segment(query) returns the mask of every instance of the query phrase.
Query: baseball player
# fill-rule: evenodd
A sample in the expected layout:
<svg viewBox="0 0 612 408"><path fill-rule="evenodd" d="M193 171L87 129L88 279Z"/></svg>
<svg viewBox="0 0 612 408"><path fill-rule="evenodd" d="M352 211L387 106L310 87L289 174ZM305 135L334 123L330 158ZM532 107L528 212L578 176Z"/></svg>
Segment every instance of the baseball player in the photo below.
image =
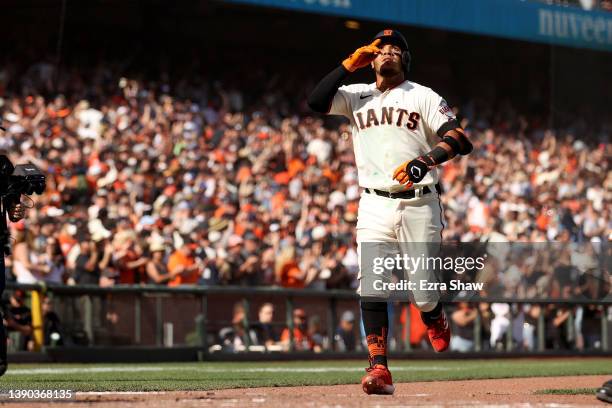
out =
<svg viewBox="0 0 612 408"><path fill-rule="evenodd" d="M358 253L365 243L440 243L443 226L438 166L456 156L470 153L473 147L445 100L429 88L407 80L411 58L405 38L397 30L385 29L376 35L372 43L359 48L319 82L308 98L308 105L315 111L332 115L342 115L350 119L359 184L364 190L360 198L357 228ZM386 303L361 300L362 317L368 344L370 366L362 380L362 387L367 394L392 394L394 390L391 374L388 369L386 353L389 322ZM413 290L412 298L420 310L433 348L438 352L447 350L450 340L449 325L439 298L439 292ZM355 71L370 64L377 78L374 83L341 86L342 81ZM432 272L421 270L415 279L436 280ZM360 287L363 283L361 277L373 271L360 265Z"/></svg>

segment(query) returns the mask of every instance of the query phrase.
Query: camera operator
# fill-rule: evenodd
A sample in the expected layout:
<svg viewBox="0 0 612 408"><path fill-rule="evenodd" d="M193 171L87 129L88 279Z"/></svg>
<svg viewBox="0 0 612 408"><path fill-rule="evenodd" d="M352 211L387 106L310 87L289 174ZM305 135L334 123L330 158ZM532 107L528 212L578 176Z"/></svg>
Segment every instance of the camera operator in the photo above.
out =
<svg viewBox="0 0 612 408"><path fill-rule="evenodd" d="M17 222L24 218L26 208L21 201L22 195L29 196L33 194L43 194L46 186L46 179L44 175L35 165L30 163L14 166L5 152L0 152L0 249L2 253L0 257L0 300L4 291L6 283L5 256L11 254L10 243L10 236L8 230L6 216L12 222ZM3 323L0 327L0 376L6 372L7 366L7 341L6 330ZM6 130L0 126L0 130Z"/></svg>
<svg viewBox="0 0 612 408"><path fill-rule="evenodd" d="M1 311L0 314L0 318L2 318L2 322L0 325L0 377L6 372L7 366L7 333ZM9 219L13 222L17 222L25 217L25 206L20 202L13 202L9 207L7 212ZM5 288L6 280L5 264L4 253L2 253L0 257L0 299L1 299Z"/></svg>

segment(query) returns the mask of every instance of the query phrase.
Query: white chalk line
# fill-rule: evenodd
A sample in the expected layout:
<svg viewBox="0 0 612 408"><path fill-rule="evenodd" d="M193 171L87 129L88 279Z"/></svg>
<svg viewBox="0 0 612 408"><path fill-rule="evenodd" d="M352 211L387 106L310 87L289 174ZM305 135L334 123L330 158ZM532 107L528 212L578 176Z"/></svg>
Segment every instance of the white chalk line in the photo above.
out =
<svg viewBox="0 0 612 408"><path fill-rule="evenodd" d="M106 391L96 392L92 391L86 392L80 391L76 391L78 395L93 396L97 396L120 395L163 395L167 392L149 391Z"/></svg>
<svg viewBox="0 0 612 408"><path fill-rule="evenodd" d="M15 369L9 369L4 376L19 375L74 374L87 373L105 373L128 372L153 372L176 371L189 371L209 373L221 373L225 372L234 373L315 373L338 372L360 372L364 371L364 367L269 367L247 368L216 368L172 366L168 367L87 367L71 368L67 367L49 368ZM392 372L403 371L413 372L442 371L455 371L465 369L461 367L428 366L426 367L391 367Z"/></svg>

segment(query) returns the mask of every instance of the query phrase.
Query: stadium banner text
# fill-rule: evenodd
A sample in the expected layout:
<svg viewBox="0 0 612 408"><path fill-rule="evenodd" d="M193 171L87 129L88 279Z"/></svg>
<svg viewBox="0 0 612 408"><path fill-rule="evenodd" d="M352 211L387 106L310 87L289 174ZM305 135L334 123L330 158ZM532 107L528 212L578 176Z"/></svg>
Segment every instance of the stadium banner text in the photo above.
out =
<svg viewBox="0 0 612 408"><path fill-rule="evenodd" d="M588 48L612 52L612 13L597 11L588 11L577 8L562 7L535 2L512 0L436 0L415 0L408 2L400 0L389 0L378 2L367 0L224 0L229 2L288 9L406 25L410 25L542 43L581 48Z"/></svg>

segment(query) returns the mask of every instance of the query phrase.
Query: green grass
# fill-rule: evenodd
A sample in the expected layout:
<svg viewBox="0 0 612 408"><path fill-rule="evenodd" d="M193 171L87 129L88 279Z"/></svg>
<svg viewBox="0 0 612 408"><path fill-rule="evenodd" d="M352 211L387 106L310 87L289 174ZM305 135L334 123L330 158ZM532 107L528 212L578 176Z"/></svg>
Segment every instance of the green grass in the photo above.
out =
<svg viewBox="0 0 612 408"><path fill-rule="evenodd" d="M533 394L540 395L593 395L597 392L597 388L578 388L574 389L550 389L538 390Z"/></svg>
<svg viewBox="0 0 612 408"><path fill-rule="evenodd" d="M68 389L76 391L137 391L190 390L207 390L228 388L251 387L357 384L363 373L366 363L362 361L296 361L290 362L236 363L203 362L199 363L127 364L10 364L9 371L0 380L0 390L17 389ZM392 361L390 366L395 382L432 381L524 377L611 374L612 358L585 359L575 358L571 359L532 360L528 359L512 360L436 360L420 361L398 360Z"/></svg>

